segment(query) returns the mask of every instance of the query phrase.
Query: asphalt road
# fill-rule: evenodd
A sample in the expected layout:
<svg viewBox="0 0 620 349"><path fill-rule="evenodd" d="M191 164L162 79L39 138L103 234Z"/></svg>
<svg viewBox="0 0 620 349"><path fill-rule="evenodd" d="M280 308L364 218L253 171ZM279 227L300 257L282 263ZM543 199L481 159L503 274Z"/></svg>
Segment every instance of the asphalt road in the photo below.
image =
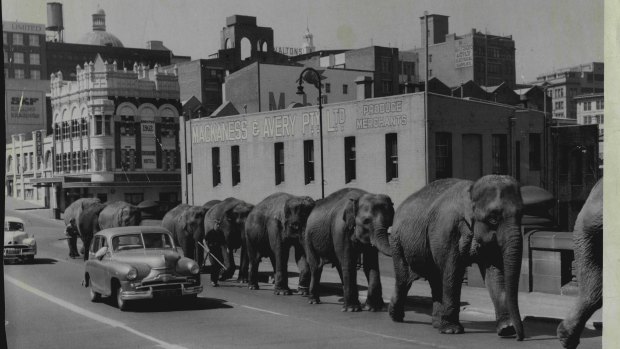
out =
<svg viewBox="0 0 620 349"><path fill-rule="evenodd" d="M460 317L467 333L460 335L442 335L430 325L431 304L429 298L410 295L404 323L393 323L385 312L342 313L338 285L334 282L326 282L321 305L308 305L306 299L297 295L274 296L268 283L261 283L261 290L251 291L244 285L231 281L222 283L220 288L210 287L208 274L203 274L202 279L205 289L194 304L167 301L163 302L143 301L135 303L129 312L121 312L105 300L99 303L90 302L87 289L81 287L83 260L69 259L66 241L57 239L63 237L63 227L59 221L40 218L21 211L8 213L26 218L37 239L39 250L34 264L4 266L6 313L5 326L9 348L292 348L335 348L339 347L372 348L561 348L554 334L558 322L533 319L525 320L527 338L523 342L497 337L494 331L494 319L487 314L465 313ZM600 332L586 329L580 348L601 348ZM335 280L335 269L326 269L323 276L327 280ZM265 260L262 264L266 277L269 263ZM297 284L293 274L289 283L292 288ZM385 266L383 272L389 274L391 269Z"/></svg>

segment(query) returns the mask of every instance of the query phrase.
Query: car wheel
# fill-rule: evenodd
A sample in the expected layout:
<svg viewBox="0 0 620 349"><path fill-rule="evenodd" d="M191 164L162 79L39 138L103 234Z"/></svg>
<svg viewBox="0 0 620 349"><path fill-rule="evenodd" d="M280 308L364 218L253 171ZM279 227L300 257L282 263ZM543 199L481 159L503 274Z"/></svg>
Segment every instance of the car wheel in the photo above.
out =
<svg viewBox="0 0 620 349"><path fill-rule="evenodd" d="M122 299L121 297L122 289L120 285L117 289L116 294L116 298L117 306L119 309L119 310L123 311L127 310L128 305L128 301Z"/></svg>
<svg viewBox="0 0 620 349"><path fill-rule="evenodd" d="M90 296L90 298L91 302L98 302L101 298L101 294L93 290L92 283L92 281L89 288Z"/></svg>

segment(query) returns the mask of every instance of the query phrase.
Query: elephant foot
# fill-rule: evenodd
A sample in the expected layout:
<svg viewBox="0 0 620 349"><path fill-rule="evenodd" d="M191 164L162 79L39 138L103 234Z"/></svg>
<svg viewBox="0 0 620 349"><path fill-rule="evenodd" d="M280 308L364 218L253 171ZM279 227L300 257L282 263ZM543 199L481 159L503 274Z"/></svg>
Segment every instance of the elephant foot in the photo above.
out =
<svg viewBox="0 0 620 349"><path fill-rule="evenodd" d="M388 312L391 319L395 322L403 322L404 320L404 307L398 307L392 302L391 301L388 307Z"/></svg>
<svg viewBox="0 0 620 349"><path fill-rule="evenodd" d="M499 327L498 325L497 332L498 336L503 337L507 337L514 336L516 333L516 331L513 325L511 324L506 324Z"/></svg>
<svg viewBox="0 0 620 349"><path fill-rule="evenodd" d="M211 282L211 286L214 287L219 287L219 283L215 282Z"/></svg>
<svg viewBox="0 0 620 349"><path fill-rule="evenodd" d="M231 272L222 272L220 275L219 279L220 281L224 281L227 280L233 276L234 272L234 270Z"/></svg>
<svg viewBox="0 0 620 349"><path fill-rule="evenodd" d="M243 278L244 277L239 277L237 280L238 283L248 283L248 279L247 277Z"/></svg>
<svg viewBox="0 0 620 349"><path fill-rule="evenodd" d="M580 343L579 336L576 336L573 332L566 328L566 324L563 320L559 325L557 329L557 336L563 347L567 349L573 349L577 348L578 344Z"/></svg>
<svg viewBox="0 0 620 349"><path fill-rule="evenodd" d="M317 296L315 296L309 295L308 299L309 299L308 303L311 304L320 304L321 302L319 297Z"/></svg>
<svg viewBox="0 0 620 349"><path fill-rule="evenodd" d="M309 288L307 287L298 287L298 294L303 297L307 297L309 294Z"/></svg>
<svg viewBox="0 0 620 349"><path fill-rule="evenodd" d="M360 303L358 302L357 304L353 303L354 304L347 304L343 305L342 310L342 312L360 312L362 311L362 307Z"/></svg>
<svg viewBox="0 0 620 349"><path fill-rule="evenodd" d="M365 304L364 305L364 309L373 312L381 311L385 305L384 301L380 298L368 298Z"/></svg>
<svg viewBox="0 0 620 349"><path fill-rule="evenodd" d="M248 288L251 290L259 290L259 286L256 284L251 284L253 285L249 285Z"/></svg>
<svg viewBox="0 0 620 349"><path fill-rule="evenodd" d="M460 334L464 333L464 329L460 323L456 322L457 323L443 322L440 327L439 329L440 333L445 334Z"/></svg>
<svg viewBox="0 0 620 349"><path fill-rule="evenodd" d="M441 327L441 321L437 318L433 317L432 322L432 327L438 329Z"/></svg>
<svg viewBox="0 0 620 349"><path fill-rule="evenodd" d="M291 295L292 293L292 291L290 289L286 288L275 288L274 290L274 294L277 295Z"/></svg>

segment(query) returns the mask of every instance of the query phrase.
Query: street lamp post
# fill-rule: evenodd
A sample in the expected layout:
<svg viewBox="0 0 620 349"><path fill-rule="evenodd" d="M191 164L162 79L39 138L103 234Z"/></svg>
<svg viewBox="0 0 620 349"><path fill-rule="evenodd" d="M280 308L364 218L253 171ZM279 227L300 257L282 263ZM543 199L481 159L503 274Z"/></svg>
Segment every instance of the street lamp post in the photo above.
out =
<svg viewBox="0 0 620 349"><path fill-rule="evenodd" d="M321 182L321 198L325 198L324 191L324 176L323 153L323 137L322 114L322 96L321 81L322 77L320 73L316 70L314 68L308 67L301 72L298 80L299 84L297 90L297 95L305 95L303 88L304 74L307 72L311 72L316 75L316 81L314 81L314 84L317 88L319 93L318 101L319 117L319 124L320 146L320 160ZM306 78L306 82L312 82L311 78Z"/></svg>

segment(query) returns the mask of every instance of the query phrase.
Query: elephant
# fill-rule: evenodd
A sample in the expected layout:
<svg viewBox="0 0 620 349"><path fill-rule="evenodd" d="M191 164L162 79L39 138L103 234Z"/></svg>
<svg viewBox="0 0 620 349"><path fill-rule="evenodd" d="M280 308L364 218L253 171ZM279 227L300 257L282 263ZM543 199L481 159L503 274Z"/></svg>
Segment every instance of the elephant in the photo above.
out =
<svg viewBox="0 0 620 349"><path fill-rule="evenodd" d="M393 203L387 195L369 193L361 189L347 188L335 192L317 203L308 219L304 236L304 245L311 276L309 295L309 304L319 304L319 286L323 265L330 262L336 266L343 284L344 303L342 311L362 311L358 297L357 276L357 263L360 253L363 257L363 266L369 287L366 308L371 311L383 309L382 289L380 279L378 252L391 256L391 251L388 238L388 229L392 224L394 213Z"/></svg>
<svg viewBox="0 0 620 349"><path fill-rule="evenodd" d="M558 325L557 334L561 343L565 348L573 349L578 346L580 337L586 322L596 310L602 307L602 285L603 281L602 274L603 236L603 181L601 178L594 186L576 219L573 234L575 262L577 269L577 277L579 284L579 295L576 302L565 319Z"/></svg>
<svg viewBox="0 0 620 349"><path fill-rule="evenodd" d="M101 230L99 219L100 214L106 206L106 204L99 202L93 202L90 204L85 206L81 211L76 221L81 240L83 241L84 253L84 261L88 260L91 241L95 233Z"/></svg>
<svg viewBox="0 0 620 349"><path fill-rule="evenodd" d="M225 280L229 278L234 274L236 267L234 259L234 250L241 249L240 258L240 270L238 278L241 282L244 278L247 282L247 273L248 265L246 248L243 238L246 218L252 210L254 206L236 198L231 197L213 205L205 214L204 223L205 241L211 253L209 257L212 265L211 279L212 285L217 286L218 280ZM225 267L223 271L220 262L224 264Z"/></svg>
<svg viewBox="0 0 620 349"><path fill-rule="evenodd" d="M165 214L160 225L172 233L176 245L181 247L186 258L187 257L196 260L200 266L203 264L203 253L196 251L203 251L197 246L196 242L202 242L205 236L204 229L204 219L206 212L206 208L199 206L194 206L186 204L180 204Z"/></svg>
<svg viewBox="0 0 620 349"><path fill-rule="evenodd" d="M404 316L404 305L407 294L414 280L423 277L429 281L433 302L432 325L442 333L455 334L465 332L459 321L461 286L466 267L473 262L477 262L495 308L497 333L501 336L515 335L520 342L525 336L518 305L518 285L522 256L523 240L521 230L521 221L523 202L518 182L513 177L502 175L486 175L475 181L456 179L441 179L429 184L407 198L396 210L390 238L395 274L395 288L388 309L391 320L402 323Z"/></svg>
<svg viewBox="0 0 620 349"><path fill-rule="evenodd" d="M89 206L97 204L101 205L101 201L97 198L80 198L72 203L65 209L64 214L64 222L66 227L71 226L77 228L79 235L80 216L83 210ZM80 237L82 240L84 248L83 249L85 253L86 247L90 241L84 241L80 233Z"/></svg>
<svg viewBox="0 0 620 349"><path fill-rule="evenodd" d="M222 200L219 200L215 199L207 202L203 205L204 209L205 207L207 211L217 204L222 202Z"/></svg>
<svg viewBox="0 0 620 349"><path fill-rule="evenodd" d="M309 273L301 238L304 231L307 219L315 204L312 198L305 196L296 196L281 192L270 195L254 207L246 219L245 228L245 237L249 261L249 276L248 285L251 290L258 290L258 267L261 257L269 257L275 273L274 295L290 295L291 291L288 286L288 280L287 267L290 248L295 247L295 257L299 270L299 289L302 295L307 294L309 279Z"/></svg>

